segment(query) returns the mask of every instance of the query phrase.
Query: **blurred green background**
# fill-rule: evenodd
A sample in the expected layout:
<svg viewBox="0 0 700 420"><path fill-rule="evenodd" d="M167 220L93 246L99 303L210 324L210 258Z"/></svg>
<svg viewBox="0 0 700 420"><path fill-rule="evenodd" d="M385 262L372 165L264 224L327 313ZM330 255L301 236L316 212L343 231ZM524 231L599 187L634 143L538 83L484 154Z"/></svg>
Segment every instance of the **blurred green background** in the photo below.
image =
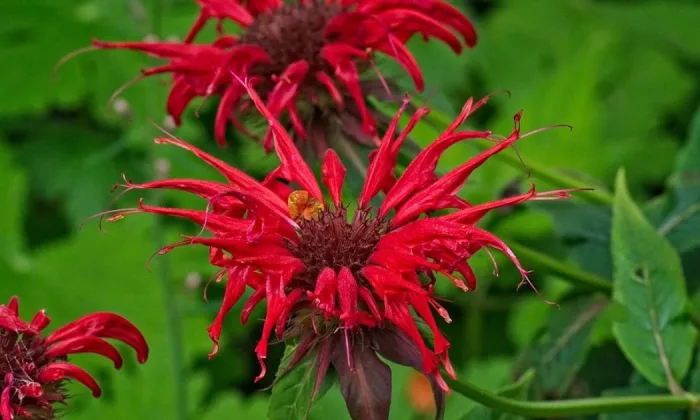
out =
<svg viewBox="0 0 700 420"><path fill-rule="evenodd" d="M107 104L111 94L150 63L141 54L119 51L96 51L77 57L52 76L52 68L64 54L88 45L92 37L109 40L176 39L186 33L198 10L192 0L35 0L0 3L0 99L0 280L0 301L19 294L25 318L44 307L56 326L94 310L121 312L140 327L151 344L151 359L140 367L130 353L123 371L116 374L107 361L95 356L74 357L97 377L105 392L101 400L93 400L86 389L74 386L65 419L201 419L264 418L275 364L284 349L273 345L267 379L254 385L258 367L252 350L260 335L261 307L246 327L239 326L236 310L229 316L219 354L211 361L206 357L212 346L205 329L215 315L222 292L220 284L209 288L208 303L202 299L204 285L212 275L205 249L187 248L154 259L150 272L145 266L149 254L195 229L187 223L137 215L100 229L95 219L80 227L86 218L110 207L110 188L124 173L135 182L149 179L155 171L159 176L211 178L210 170L181 149L153 145L157 130L150 121L170 129L163 110L168 78L141 81ZM423 67L427 82L426 94L439 115L454 116L466 99L506 88L512 96L498 95L466 125L506 134L512 129L512 115L522 107L524 131L552 124L571 124L574 130L556 129L524 139L517 148L525 163L540 165L592 187L612 190L617 169L625 168L630 191L653 223L661 224L670 214L685 211L684 227L668 235L682 258L691 297L700 287L697 198L688 198L679 186L697 183L700 160L700 120L693 138L691 122L700 104L700 5L697 1L545 0L484 0L459 3L478 26L480 38L477 48L456 58L444 45L413 40L409 45ZM616 387L620 393L646 386L612 341L610 306L606 301L578 302L557 311L528 291L515 292L519 276L505 260L496 279L486 255L473 258L480 279L479 290L466 296L444 283L438 292L454 301L448 305L453 321L444 328L453 345L451 355L460 375L493 390L512 381L528 366L538 366L534 398L553 398L598 395ZM610 209L577 199L568 203L547 203L498 214L484 222L488 227L539 252L609 279L612 272L609 251ZM211 131L215 101L211 99L196 118L191 107L182 126L172 132L260 178L275 165L274 157L265 157L258 145L233 135L227 150L216 148ZM494 159L474 174L463 194L473 203L496 198L524 181L547 185L536 178L526 180L526 169ZM393 419L423 419L427 389L408 369L394 368ZM537 260L522 258L543 295L551 299L572 299L569 283L538 268ZM339 392L332 390L312 409L313 419L347 417ZM473 402L453 393L448 400L447 419L467 417ZM478 152L471 144L454 148L441 162L441 169L450 168ZM163 196L168 205L204 207L202 203L179 194ZM425 145L434 137L434 128L425 123L415 137ZM134 207L140 196L138 190L117 201L116 207ZM556 354L543 361L543 346ZM388 69L404 83L406 76ZM583 320L577 305L586 306Z"/></svg>

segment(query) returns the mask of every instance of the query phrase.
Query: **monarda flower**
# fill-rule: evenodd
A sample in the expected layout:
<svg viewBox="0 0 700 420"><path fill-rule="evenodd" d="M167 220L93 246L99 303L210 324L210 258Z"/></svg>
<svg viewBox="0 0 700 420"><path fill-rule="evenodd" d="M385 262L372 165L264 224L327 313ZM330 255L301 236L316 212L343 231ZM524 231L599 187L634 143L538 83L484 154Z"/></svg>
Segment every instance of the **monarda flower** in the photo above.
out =
<svg viewBox="0 0 700 420"><path fill-rule="evenodd" d="M327 150L321 168L321 181L328 194L329 200L287 133L248 84L248 94L272 127L274 149L282 164L260 182L191 145L174 138L156 138L156 143L173 145L186 149L218 171L226 182L188 179L161 180L139 184L126 180L125 189L174 189L198 195L208 202L204 210L159 207L140 202L138 208L117 210L109 220L119 220L127 214L144 212L190 219L212 236L195 235L160 250L162 254L182 245L199 244L209 247L211 264L220 268L217 282L226 279L225 294L219 312L208 331L215 344L212 356L216 353L224 318L248 288L252 291L242 309L241 321L245 324L252 310L264 300L267 305L262 337L254 349L261 365L260 380L266 373L265 361L271 334L296 344L296 350L282 372L292 369L305 357L313 357L316 364L316 391L331 365L338 374L343 395L353 419L387 419L391 392L391 370L378 356L418 370L430 379L441 418L447 386L440 373L441 365L450 377L456 376L447 354L450 344L440 331L435 315L450 323L448 312L439 302L433 291L438 273L464 291L474 290L478 282L467 260L477 251L490 248L504 253L515 265L527 284L527 273L504 241L474 225L491 210L532 200L569 198L568 191L529 192L484 204L471 204L456 195L471 173L491 157L521 139L518 113L514 131L506 138L440 177L435 174L438 159L451 146L462 141L493 138L489 131L456 131L466 118L487 101L468 101L455 121L410 163L401 176L395 177L396 156L410 131L429 110L420 107L402 132L396 136L398 121L406 102L391 122L372 160L358 201L344 204L341 199L346 170L333 149ZM418 323L424 324L430 336L424 338Z"/></svg>
<svg viewBox="0 0 700 420"><path fill-rule="evenodd" d="M7 306L0 304L0 420L32 419L47 420L56 419L56 403L63 403L67 397L63 384L68 380L74 380L83 384L91 390L94 397L100 397L101 389L93 377L79 366L69 363L67 357L72 354L85 353L95 353L109 358L118 370L122 364L122 358L117 349L104 339L108 338L120 341L136 350L138 362L144 363L148 356L148 347L144 338L137 328L121 316L111 313L101 312L85 316L64 326L45 336L41 334L51 321L42 309L28 323L19 317L19 302L17 297L12 297Z"/></svg>
<svg viewBox="0 0 700 420"><path fill-rule="evenodd" d="M442 0L307 0L287 2L280 0L196 0L202 11L183 42L115 42L93 41L94 47L137 50L167 60L167 64L142 71L144 76L168 73L173 74L173 83L167 102L167 110L176 124L180 123L182 113L194 98L221 95L215 122L215 136L220 145L225 144L226 128L230 121L240 131L247 133L238 116L252 106L244 88L236 79L256 79L258 91L265 100L270 113L277 119L282 113L293 129L297 143L307 142L320 158L329 145L329 139L338 133L374 148L378 142L375 133L378 115L368 105L366 99L369 95L387 99L389 86L377 70L378 80L360 80L360 75L374 67L374 55L380 53L392 57L408 72L419 92L424 86L421 69L404 44L414 35L419 34L425 38L437 38L460 54L463 44L474 47L477 37L471 22L458 10ZM211 20L218 22L219 38L211 44L192 43L204 25ZM224 35L221 23L226 20L234 22L243 28L240 36ZM273 146L269 132L263 145L269 152Z"/></svg>

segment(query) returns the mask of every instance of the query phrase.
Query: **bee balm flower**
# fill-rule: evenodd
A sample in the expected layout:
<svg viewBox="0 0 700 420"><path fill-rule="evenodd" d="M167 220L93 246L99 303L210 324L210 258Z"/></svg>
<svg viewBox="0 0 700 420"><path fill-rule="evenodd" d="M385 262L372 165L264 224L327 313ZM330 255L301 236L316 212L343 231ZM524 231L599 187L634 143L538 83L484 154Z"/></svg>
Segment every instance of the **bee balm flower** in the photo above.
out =
<svg viewBox="0 0 700 420"><path fill-rule="evenodd" d="M440 415L448 387L440 373L441 365L450 376L456 376L447 354L450 344L440 331L436 317L451 322L447 310L438 303L433 287L438 273L464 291L473 290L478 282L467 260L480 249L490 248L503 252L514 263L527 283L527 273L508 246L493 234L474 226L488 211L530 200L568 198L568 191L536 192L534 188L523 194L483 204L471 204L456 195L472 172L488 159L521 139L518 113L514 130L507 138L440 177L434 174L439 157L451 146L462 141L491 138L488 131L456 131L461 123L487 100L467 102L456 120L411 162L401 176L395 177L396 158L403 141L427 110L419 109L399 136L395 134L401 110L392 121L376 153L372 157L364 187L352 210L340 200L346 171L333 149L327 151L321 168L321 181L330 198L325 198L320 185L283 128L256 93L248 85L248 94L271 125L274 149L282 162L262 183L185 142L170 138L157 138L156 143L173 145L186 149L217 170L226 182L175 178L138 184L127 181L125 189L176 189L197 195L208 201L206 210L157 207L140 202L139 209L117 211L114 221L128 213L141 212L168 215L193 220L212 236L194 236L160 250L165 253L180 245L199 244L210 248L210 262L220 269L219 282L226 278L225 297L208 332L217 349L224 318L247 288L253 291L242 308L242 323L246 323L252 310L265 300L267 307L262 336L255 349L262 368L258 380L265 375L269 335L298 343L287 369L291 369L305 357L314 357L318 367L317 388L331 365L339 375L341 391L353 418L388 418L391 390L391 372L377 355L424 372L431 382ZM411 311L425 323L433 336L425 340ZM433 213L450 209L445 215Z"/></svg>
<svg viewBox="0 0 700 420"><path fill-rule="evenodd" d="M65 381L71 379L81 383L88 387L96 398L101 395L101 389L92 376L80 367L69 362L67 358L70 354L93 353L109 358L118 370L122 364L122 358L118 350L104 339L108 338L121 341L136 350L138 362L145 363L148 356L148 345L139 330L127 320L116 314L103 312L87 315L60 328L44 337L41 333L51 321L42 309L27 323L19 317L19 302L17 297L12 297L7 305L0 305L0 416L1 420L26 419L56 419L54 405L65 402L66 396L63 386Z"/></svg>
<svg viewBox="0 0 700 420"><path fill-rule="evenodd" d="M471 48L476 42L476 33L470 21L455 8L442 0L317 0L284 2L280 0L252 0L245 2L234 0L198 0L201 11L184 42L114 42L94 41L95 47L137 50L167 60L167 64L143 71L144 76L166 73L173 74L173 83L167 103L167 111L178 125L185 109L194 98L217 94L221 96L215 123L215 138L221 145L225 144L226 128L230 121L240 130L245 131L237 116L251 105L242 86L236 79L256 78L259 83L257 88L265 100L270 113L276 118L285 113L298 142L308 142L320 157L325 150L330 137L340 130L353 139L371 146L376 146L375 130L377 123L366 101L368 95L386 96L381 82L360 80L360 75L374 65L373 56L378 53L393 57L409 74L420 92L424 86L421 70L405 44L415 33L427 38L438 38L459 54L464 43ZM210 19L218 22L219 38L212 44L196 44L192 42ZM223 34L222 21L232 21L242 27L242 34L236 37ZM273 147L269 134L264 144L268 152Z"/></svg>

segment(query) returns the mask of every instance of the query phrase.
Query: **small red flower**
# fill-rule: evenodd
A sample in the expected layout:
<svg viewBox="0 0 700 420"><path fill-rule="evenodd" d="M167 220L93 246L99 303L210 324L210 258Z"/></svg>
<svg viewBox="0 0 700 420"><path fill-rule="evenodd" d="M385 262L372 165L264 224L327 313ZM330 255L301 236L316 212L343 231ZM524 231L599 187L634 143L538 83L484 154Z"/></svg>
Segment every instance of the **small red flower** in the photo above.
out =
<svg viewBox="0 0 700 420"><path fill-rule="evenodd" d="M7 306L0 304L0 416L1 420L26 419L55 419L55 403L63 403L67 398L62 384L69 379L75 380L88 387L96 398L100 397L101 389L92 376L80 367L67 361L67 356L80 353L96 353L112 360L116 369L121 369L122 359L119 351L104 339L109 338L121 341L135 349L139 363L145 363L148 356L148 347L144 338L137 328L121 316L111 313L100 312L85 316L62 327L42 338L42 332L51 321L43 310L38 312L28 324L19 317L19 302L17 297L12 297Z"/></svg>
<svg viewBox="0 0 700 420"><path fill-rule="evenodd" d="M176 189L198 195L207 201L206 211L151 206L140 201L139 209L120 211L111 220L119 220L127 213L146 212L190 219L212 234L211 238L197 235L162 249L161 254L188 244L201 244L210 248L210 262L221 269L217 281L227 278L223 303L209 331L216 353L224 318L248 287L253 290L242 310L242 323L262 300L268 303L262 337L255 349L262 368L258 380L264 376L269 336L274 332L278 338L295 339L299 344L288 369L312 352L319 366L318 385L331 364L339 374L342 392L353 418L384 418L388 415L391 381L389 369L376 355L416 369L430 377L440 414L448 387L440 373L441 364L450 376L456 376L447 354L450 344L440 331L434 313L450 323L449 312L438 303L433 286L439 273L465 292L476 288L476 277L467 260L480 249L492 248L503 252L515 264L527 284L527 273L508 246L494 235L474 225L489 211L527 201L568 198L569 191L536 192L534 186L527 193L481 204L471 204L457 195L471 173L488 159L521 139L518 113L514 130L507 138L440 177L434 174L439 157L451 146L462 141L491 138L488 131L456 131L466 118L488 100L467 101L457 119L411 162L400 177L395 177L396 160L403 141L428 110L420 107L401 134L395 135L402 110L396 115L371 161L363 189L352 216L341 200L346 170L332 149L327 151L321 169L321 180L331 199L326 201L319 184L284 129L249 85L248 94L271 125L274 148L282 164L260 182L189 144L173 138L158 138L155 143L176 145L191 152L221 173L226 182L185 179L160 180L137 185L127 180L126 189ZM433 336L426 343L412 312L426 324ZM441 215L433 213L450 209L454 211Z"/></svg>
<svg viewBox="0 0 700 420"><path fill-rule="evenodd" d="M142 71L144 76L171 72L174 81L167 103L167 111L178 125L184 110L194 98L221 94L215 126L215 136L220 145L225 145L226 128L230 120L241 132L246 130L236 116L251 106L243 87L236 79L252 78L258 81L258 88L274 118L278 118L285 110L298 140L309 141L320 157L328 146L329 122L336 121L334 128L345 130L350 137L374 147L377 143L374 133L377 124L365 99L370 94L385 98L381 83L360 80L360 75L373 66L375 52L391 56L409 73L419 91L425 87L420 68L404 44L415 34L444 41L457 53L461 53L463 41L469 48L475 45L477 37L472 23L455 8L442 0L310 0L285 3L281 0L197 0L202 11L183 42L115 42L93 41L95 47L138 50L166 60L168 64ZM211 45L191 43L209 19L218 21L219 39ZM245 29L239 37L224 34L221 22L225 20L231 20ZM264 145L269 152L272 147L271 138L268 134Z"/></svg>

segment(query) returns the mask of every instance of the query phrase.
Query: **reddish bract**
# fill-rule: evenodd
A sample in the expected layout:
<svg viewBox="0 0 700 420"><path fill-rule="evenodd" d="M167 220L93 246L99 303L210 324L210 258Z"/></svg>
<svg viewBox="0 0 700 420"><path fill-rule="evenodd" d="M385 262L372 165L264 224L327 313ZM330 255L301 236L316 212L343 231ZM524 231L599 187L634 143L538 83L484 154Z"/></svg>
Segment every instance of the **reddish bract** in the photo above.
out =
<svg viewBox="0 0 700 420"><path fill-rule="evenodd" d="M363 133L354 133L357 140L374 146L373 137L377 124L365 101L369 94L379 95L377 88L360 81L360 74L373 66L373 57L377 52L393 57L409 74L420 92L424 86L421 69L404 44L414 35L419 34L425 39L436 38L450 46L457 53L461 52L463 43L470 47L475 45L477 38L473 25L460 11L442 0L417 0L407 1L385 0L317 0L288 3L266 0L197 0L201 13L183 42L114 42L94 41L95 47L137 50L167 60L168 64L142 71L145 76L166 73L173 74L173 83L167 103L167 111L179 125L182 113L193 99L217 94L221 96L215 123L215 136L218 143L224 146L227 125L231 121L237 129L246 132L237 116L251 105L244 90L236 80L257 79L260 91L273 117L278 118L285 110L298 140L309 141L320 156L328 146L325 137L316 127L313 108L319 107L327 114L329 107L335 111L344 110L343 120L350 116L359 121ZM194 40L209 20L217 21L219 39L212 44L193 44ZM238 38L224 34L221 22L227 20L243 27L243 34ZM269 132L264 145L269 152L272 148Z"/></svg>
<svg viewBox="0 0 700 420"><path fill-rule="evenodd" d="M93 377L83 369L67 361L68 355L80 353L92 353L104 356L112 361L117 370L122 367L122 358L118 350L104 339L118 340L132 347L136 351L138 363L145 363L148 357L148 345L139 330L131 323L119 315L103 312L87 315L60 328L48 335L42 337L42 332L51 321L42 309L27 323L19 317L19 299L13 296L7 305L0 305L0 420L11 420L17 416L32 418L32 412L42 418L53 418L53 404L64 402L66 396L61 384L70 378L87 386L96 398L101 395L101 389Z"/></svg>

